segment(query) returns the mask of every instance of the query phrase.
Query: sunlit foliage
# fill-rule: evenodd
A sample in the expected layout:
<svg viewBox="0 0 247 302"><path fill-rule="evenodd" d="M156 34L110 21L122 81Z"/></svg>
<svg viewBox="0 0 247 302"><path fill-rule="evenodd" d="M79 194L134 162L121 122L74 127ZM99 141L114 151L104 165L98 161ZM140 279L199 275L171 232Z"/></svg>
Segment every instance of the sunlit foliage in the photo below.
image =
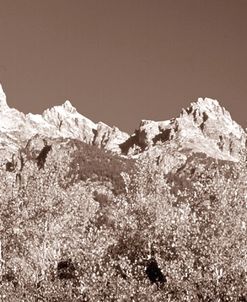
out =
<svg viewBox="0 0 247 302"><path fill-rule="evenodd" d="M135 169L130 169L126 159L119 159L108 154L103 156L101 152L79 146L73 146L73 153L54 148L48 155L43 169L39 169L35 161L28 162L23 170L21 186L17 184L15 174L11 172L0 170L1 183L0 192L0 301L62 301L66 302L83 301L146 301L246 301L247 297L247 214L246 197L247 172L245 160L235 164L203 158L199 155L193 155L182 168L165 175L162 169L152 160L138 161ZM152 272L156 277L150 277L150 263L153 263Z"/></svg>

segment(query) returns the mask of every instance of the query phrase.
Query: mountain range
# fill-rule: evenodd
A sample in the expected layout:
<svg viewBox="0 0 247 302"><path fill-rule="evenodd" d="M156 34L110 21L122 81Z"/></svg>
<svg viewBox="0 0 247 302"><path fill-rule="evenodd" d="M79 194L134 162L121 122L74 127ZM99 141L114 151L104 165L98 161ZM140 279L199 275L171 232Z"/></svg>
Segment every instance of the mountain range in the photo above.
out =
<svg viewBox="0 0 247 302"><path fill-rule="evenodd" d="M96 123L85 117L79 113L77 111L68 100L59 106L55 106L46 110L41 114L34 114L30 113L26 114L8 106L5 94L0 84L0 152L9 155L15 153L21 148L24 148L30 140L37 136L51 140L57 138L72 139L76 139L85 143L96 146L121 155L135 158L147 155L159 157L164 155L162 146L167 145L173 146L174 151L195 153L203 153L210 157L218 159L233 161L238 161L242 151L246 145L246 131L232 119L230 113L219 104L218 101L208 98L198 98L197 102L192 102L188 108L183 109L179 117L162 121L142 120L139 126L131 136L115 127L111 127L102 122Z"/></svg>

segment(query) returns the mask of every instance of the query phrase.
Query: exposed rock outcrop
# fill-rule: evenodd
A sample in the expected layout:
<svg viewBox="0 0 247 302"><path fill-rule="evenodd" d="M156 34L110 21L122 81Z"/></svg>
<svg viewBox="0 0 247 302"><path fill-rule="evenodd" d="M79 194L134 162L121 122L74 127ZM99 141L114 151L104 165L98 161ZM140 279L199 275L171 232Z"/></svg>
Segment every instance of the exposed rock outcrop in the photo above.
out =
<svg viewBox="0 0 247 302"><path fill-rule="evenodd" d="M124 142L130 137L127 133L121 131L116 127L111 128L111 127L107 125L102 122L97 123L97 128L98 129L94 130L95 135L94 139L93 144L104 149L113 151L114 152L121 153L121 150L120 145Z"/></svg>

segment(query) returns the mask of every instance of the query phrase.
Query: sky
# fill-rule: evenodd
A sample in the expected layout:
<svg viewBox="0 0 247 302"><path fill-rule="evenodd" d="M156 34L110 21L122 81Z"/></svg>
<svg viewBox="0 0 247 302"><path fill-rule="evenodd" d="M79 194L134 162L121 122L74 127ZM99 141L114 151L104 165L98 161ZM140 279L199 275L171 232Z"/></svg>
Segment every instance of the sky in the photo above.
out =
<svg viewBox="0 0 247 302"><path fill-rule="evenodd" d="M14 107L24 112L40 113L49 107L61 104L68 98L79 112L95 122L102 121L131 133L137 128L141 119L164 120L178 116L181 110L199 97L210 97L217 100L231 112L232 118L247 128L247 16L247 0L10 0L0 0L0 80L7 95L9 107Z"/></svg>

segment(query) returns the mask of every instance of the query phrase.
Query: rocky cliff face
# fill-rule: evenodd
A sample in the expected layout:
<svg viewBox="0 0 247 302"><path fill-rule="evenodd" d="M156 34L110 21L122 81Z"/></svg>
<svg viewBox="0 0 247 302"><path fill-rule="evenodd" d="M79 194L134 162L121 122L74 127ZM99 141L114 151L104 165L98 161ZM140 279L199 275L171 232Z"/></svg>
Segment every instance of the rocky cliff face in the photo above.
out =
<svg viewBox="0 0 247 302"><path fill-rule="evenodd" d="M111 127L101 122L95 123L79 113L68 100L60 106L55 106L50 109L45 110L42 115L30 113L26 115L8 106L5 94L0 84L0 154L2 152L11 154L24 147L32 137L37 137L53 139L59 138L76 139L96 146L114 152L132 157L146 156L145 154L151 157L159 157L159 161L162 162L162 157L168 156L166 151L168 143L173 148L171 152L199 152L215 158L234 161L239 161L241 150L245 149L246 141L246 133L237 123L232 120L230 113L220 106L218 101L207 98L203 99L199 98L197 102L193 102L187 109L183 109L179 117L165 121L142 120L139 127L131 137L126 133L121 131L116 127Z"/></svg>

